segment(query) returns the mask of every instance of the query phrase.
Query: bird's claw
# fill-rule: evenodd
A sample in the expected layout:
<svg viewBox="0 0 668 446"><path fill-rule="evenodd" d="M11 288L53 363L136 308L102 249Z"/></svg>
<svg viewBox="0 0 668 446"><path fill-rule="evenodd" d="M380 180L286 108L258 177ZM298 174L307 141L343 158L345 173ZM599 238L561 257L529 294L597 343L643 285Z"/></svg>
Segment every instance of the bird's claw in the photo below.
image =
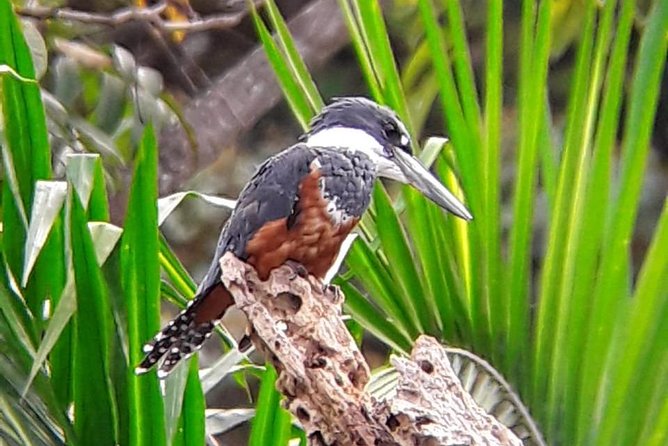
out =
<svg viewBox="0 0 668 446"><path fill-rule="evenodd" d="M306 268L300 263L292 260L289 260L284 263L293 271L293 276L290 277L290 281L297 277L308 278L308 272Z"/></svg>

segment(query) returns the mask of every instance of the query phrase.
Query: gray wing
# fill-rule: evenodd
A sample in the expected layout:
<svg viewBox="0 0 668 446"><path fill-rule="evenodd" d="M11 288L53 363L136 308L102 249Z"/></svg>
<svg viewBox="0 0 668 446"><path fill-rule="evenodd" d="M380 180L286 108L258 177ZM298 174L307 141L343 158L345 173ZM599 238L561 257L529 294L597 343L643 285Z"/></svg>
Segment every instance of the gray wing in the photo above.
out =
<svg viewBox="0 0 668 446"><path fill-rule="evenodd" d="M208 271L198 289L198 295L206 295L208 291L219 284L221 274L218 260L229 250L242 260L246 260L246 244L264 224L279 219L289 217L293 214L298 196L299 184L303 177L308 174L312 160L316 157L316 151L303 144L297 144L270 158L262 164L240 194L236 207L221 231L215 254Z"/></svg>

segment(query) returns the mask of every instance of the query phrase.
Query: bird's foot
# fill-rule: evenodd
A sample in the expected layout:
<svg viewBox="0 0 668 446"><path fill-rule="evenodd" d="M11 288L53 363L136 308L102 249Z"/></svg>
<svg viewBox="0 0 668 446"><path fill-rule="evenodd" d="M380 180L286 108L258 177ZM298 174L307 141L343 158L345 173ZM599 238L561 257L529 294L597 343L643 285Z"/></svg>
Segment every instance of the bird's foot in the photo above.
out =
<svg viewBox="0 0 668 446"><path fill-rule="evenodd" d="M323 294L327 295L331 295L333 302L337 303L342 302L344 298L339 287L335 285L328 283L322 283L322 290Z"/></svg>
<svg viewBox="0 0 668 446"><path fill-rule="evenodd" d="M288 260L284 263L290 268L294 274L290 279L292 280L298 276L299 277L304 278L308 278L308 272L306 268L300 263L292 260Z"/></svg>

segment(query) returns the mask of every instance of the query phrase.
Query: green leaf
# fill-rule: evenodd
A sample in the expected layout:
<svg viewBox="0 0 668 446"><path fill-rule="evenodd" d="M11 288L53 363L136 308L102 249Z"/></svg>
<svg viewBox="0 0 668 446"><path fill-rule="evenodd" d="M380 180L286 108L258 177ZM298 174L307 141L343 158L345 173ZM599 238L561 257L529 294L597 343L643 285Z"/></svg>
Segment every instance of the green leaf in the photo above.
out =
<svg viewBox="0 0 668 446"><path fill-rule="evenodd" d="M206 444L205 417L205 413L206 403L202 389L202 384L199 378L197 359L195 358L190 361L185 390L183 398L183 406L179 423L179 431L175 439L172 444L175 446L180 444L185 446L192 445Z"/></svg>
<svg viewBox="0 0 668 446"><path fill-rule="evenodd" d="M620 420L626 420L630 416L637 420L637 425L655 426L668 420L664 417L648 417L644 421L641 415L646 413L647 400L653 394L665 401L668 396L668 388L654 386L665 372L661 364L668 359L668 341L662 332L668 313L668 256L664 255L668 247L668 201L666 201L654 238L639 274L636 289L628 314L628 322L620 333L616 334L614 347L611 352L610 379L602 381L597 406L606 408L606 417L600 420L600 431L597 444L601 445L612 444L615 438L628 438L628 441L634 441L635 435L629 436L637 427L627 426ZM635 398L636 392L643 392L648 398ZM642 374L638 373L638 366L643 367L646 372Z"/></svg>
<svg viewBox="0 0 668 446"><path fill-rule="evenodd" d="M53 226L60 212L67 193L67 183L56 181L38 181L36 185L31 217L27 235L22 279L21 286L25 288L31 272Z"/></svg>
<svg viewBox="0 0 668 446"><path fill-rule="evenodd" d="M659 1L655 3L640 41L635 64L635 75L631 86L622 145L622 157L618 195L608 210L610 225L604 241L598 278L592 298L594 311L591 315L585 352L581 384L583 392L580 396L578 414L581 441L586 441L596 434L589 426L588 418L595 400L594 396L603 375L600 366L607 358L614 326L610 321L616 321L620 311L619 290L623 289L626 276L624 268L628 257L628 244L636 217L646 160L649 148L649 140L654 119L668 42L665 37L668 26L668 4Z"/></svg>
<svg viewBox="0 0 668 446"><path fill-rule="evenodd" d="M301 89L308 100L312 110L320 110L324 104L319 92L305 64L298 51L295 43L290 34L286 23L279 11L274 0L268 0L265 5L267 9L272 26L276 30L278 39L285 55L285 60L289 65L294 76L300 84Z"/></svg>
<svg viewBox="0 0 668 446"><path fill-rule="evenodd" d="M360 322L364 327L368 331L386 344L399 351L408 352L410 349L411 339L388 319L382 315L380 310L372 305L352 284L341 280L336 282L341 288L346 297L345 304L346 312L352 315L356 321Z"/></svg>
<svg viewBox="0 0 668 446"><path fill-rule="evenodd" d="M278 446L287 445L290 435L291 418L289 413L279 405L281 396L275 387L275 382L277 378L277 374L275 370L271 365L267 365L261 381L260 389L258 397L256 413L252 423L252 427L249 442L249 446L264 446L270 444Z"/></svg>
<svg viewBox="0 0 668 446"><path fill-rule="evenodd" d="M185 199L191 197L199 198L205 202L214 206L233 210L236 205L236 200L228 199L210 195L194 191L186 191L172 194L166 197L160 198L158 201L158 224L161 225L181 203Z"/></svg>
<svg viewBox="0 0 668 446"><path fill-rule="evenodd" d="M306 129L314 111L308 101L306 93L295 78L287 58L281 51L262 19L256 10L253 3L249 2L252 17L255 28L265 50L268 59L274 71L280 86L291 109L294 113L302 128Z"/></svg>
<svg viewBox="0 0 668 446"><path fill-rule="evenodd" d="M166 438L163 403L156 374L152 373L136 376L133 372L135 365L139 363L143 356L142 347L160 328L160 308L159 295L160 291L159 250L157 199L157 148L153 128L149 124L145 129L141 144L136 154L134 171L121 246L122 287L125 295L125 304L127 315L129 351L128 379L129 443L136 445L165 444Z"/></svg>
<svg viewBox="0 0 668 446"><path fill-rule="evenodd" d="M189 299L193 297L197 286L180 261L173 252L164 236L160 233L160 254L159 252L160 265L170 281L184 298Z"/></svg>
<svg viewBox="0 0 668 446"><path fill-rule="evenodd" d="M400 287L398 291L402 301L402 308L407 312L407 316L420 332L429 332L434 333L437 325L431 316L434 309L427 306L423 289L417 273L411 252L405 235L402 230L398 217L394 211L386 191L382 186L376 186L373 192L373 204L377 217L377 227L380 240L384 247L384 253L387 257L387 265L396 283Z"/></svg>
<svg viewBox="0 0 668 446"><path fill-rule="evenodd" d="M17 74L0 76L2 87L2 108L4 120L4 135L8 146L3 150L5 173L3 184L3 230L4 236L3 251L13 276L18 278L22 277L25 242L27 235L27 218L33 199L36 180L48 179L51 173L50 156L45 117L38 84L31 82L26 82L19 79L35 79L35 73L31 55L9 0L0 0L0 66L12 68L7 72ZM26 299L31 310L36 314L40 314L46 298L45 290L54 293L62 286L61 280L56 280L51 287L41 280L40 272L36 271L34 285L26 289ZM61 242L57 233L51 246L45 248L44 258L48 259L55 254L51 251Z"/></svg>
<svg viewBox="0 0 668 446"><path fill-rule="evenodd" d="M522 23L519 72L520 78L517 101L518 105L519 144L517 151L516 181L513 190L513 223L510 229L509 244L509 266L507 290L508 308L508 330L506 344L509 351L507 357L507 367L516 367L523 362L522 355L527 353L527 333L530 327L529 314L532 288L531 283L532 222L535 205L538 150L537 146L538 134L541 124L536 117L544 117L545 95L549 51L550 1L542 1L538 7L537 18L534 9L534 1L526 0L522 4ZM535 32L532 26L536 23Z"/></svg>
<svg viewBox="0 0 668 446"><path fill-rule="evenodd" d="M113 334L111 323L112 319L111 306L108 293L96 255L92 239L89 232L83 207L77 195L72 193L70 209L70 235L75 286L77 298L77 311L75 319L76 339L73 392L76 414L74 423L76 435L83 444L94 442L103 437L118 442L118 416L110 374L110 361L111 341Z"/></svg>

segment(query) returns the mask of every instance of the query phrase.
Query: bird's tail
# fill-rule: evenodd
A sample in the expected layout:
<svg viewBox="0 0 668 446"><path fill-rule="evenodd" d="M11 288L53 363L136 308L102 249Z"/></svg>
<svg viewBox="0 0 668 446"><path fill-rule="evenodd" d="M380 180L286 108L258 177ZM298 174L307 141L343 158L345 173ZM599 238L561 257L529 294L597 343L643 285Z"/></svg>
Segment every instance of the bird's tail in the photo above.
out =
<svg viewBox="0 0 668 446"><path fill-rule="evenodd" d="M144 374L159 363L158 376L161 380L168 375L180 361L186 359L199 350L204 342L211 334L216 323L234 302L222 284L204 294L196 296L190 303L190 305L166 325L151 341L144 345L143 350L145 355L142 361L135 369L135 374Z"/></svg>

